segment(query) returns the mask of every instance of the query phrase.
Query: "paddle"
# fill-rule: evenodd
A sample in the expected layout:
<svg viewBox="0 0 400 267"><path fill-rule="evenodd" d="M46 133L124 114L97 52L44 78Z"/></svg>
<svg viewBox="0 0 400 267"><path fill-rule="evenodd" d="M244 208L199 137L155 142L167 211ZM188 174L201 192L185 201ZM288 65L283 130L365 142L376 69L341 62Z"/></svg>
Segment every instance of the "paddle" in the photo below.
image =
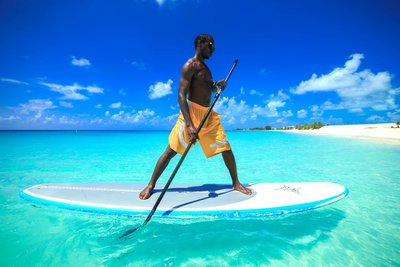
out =
<svg viewBox="0 0 400 267"><path fill-rule="evenodd" d="M143 223L138 227L129 230L119 237L124 238L137 230L143 227L150 221L161 201L166 192L185 158L189 151L191 147L196 141L191 141L182 155L178 163L162 191L154 205L151 211ZM214 97L214 99L206 114L204 116L201 122L196 131L197 137L199 133L217 101L221 93L222 89L223 88L219 87ZM227 83L238 62L237 58L234 63L225 80Z"/></svg>

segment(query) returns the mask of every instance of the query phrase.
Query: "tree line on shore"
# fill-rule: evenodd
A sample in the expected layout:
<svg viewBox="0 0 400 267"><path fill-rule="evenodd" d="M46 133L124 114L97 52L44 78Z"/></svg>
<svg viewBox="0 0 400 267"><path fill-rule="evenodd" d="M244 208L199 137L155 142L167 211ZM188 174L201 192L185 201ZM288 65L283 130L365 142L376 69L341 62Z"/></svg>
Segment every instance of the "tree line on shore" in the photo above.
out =
<svg viewBox="0 0 400 267"><path fill-rule="evenodd" d="M314 122L316 123L308 124L301 124L294 126L286 126L274 128L271 126L258 127L250 128L239 128L235 129L238 131L253 130L291 130L295 129L300 130L304 130L319 129L324 126L326 126L321 122ZM400 122L395 122L397 128L400 128Z"/></svg>
<svg viewBox="0 0 400 267"><path fill-rule="evenodd" d="M308 124L301 124L294 126L286 126L275 128L274 128L271 126L258 127L250 128L239 128L235 129L238 131L249 130L294 130L292 129L302 130L319 129L325 125L321 122L314 122L316 123Z"/></svg>
<svg viewBox="0 0 400 267"><path fill-rule="evenodd" d="M315 122L310 125L306 124L302 125L296 125L296 127L294 128L301 130L306 129L304 130L313 129L319 129L324 126L324 124L320 122Z"/></svg>

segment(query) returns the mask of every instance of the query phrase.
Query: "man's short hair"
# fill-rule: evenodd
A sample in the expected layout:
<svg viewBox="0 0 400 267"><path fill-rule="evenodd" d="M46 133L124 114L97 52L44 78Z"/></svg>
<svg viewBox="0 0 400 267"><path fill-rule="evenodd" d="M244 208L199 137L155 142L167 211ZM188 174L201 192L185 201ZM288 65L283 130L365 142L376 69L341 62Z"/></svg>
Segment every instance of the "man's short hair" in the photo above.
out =
<svg viewBox="0 0 400 267"><path fill-rule="evenodd" d="M213 38L211 35L207 34L200 34L195 38L194 42L195 48L196 50L199 41L206 41L206 40L211 38L212 40Z"/></svg>

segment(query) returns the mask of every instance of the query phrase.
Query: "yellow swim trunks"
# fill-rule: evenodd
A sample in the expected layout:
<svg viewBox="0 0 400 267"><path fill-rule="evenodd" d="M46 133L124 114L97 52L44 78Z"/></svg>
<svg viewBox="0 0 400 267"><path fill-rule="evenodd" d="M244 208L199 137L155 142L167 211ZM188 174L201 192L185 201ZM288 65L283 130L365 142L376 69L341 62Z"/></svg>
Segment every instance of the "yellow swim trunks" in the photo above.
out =
<svg viewBox="0 0 400 267"><path fill-rule="evenodd" d="M208 158L227 150L232 150L226 136L226 134L220 122L220 116L217 112L212 111L203 126L199 134L199 142L206 157ZM187 134L183 115L180 113L177 121L169 136L169 144L171 149L180 154L183 154L189 143L189 139ZM188 101L190 117L195 127L197 128L201 122L209 107L204 107L193 102Z"/></svg>

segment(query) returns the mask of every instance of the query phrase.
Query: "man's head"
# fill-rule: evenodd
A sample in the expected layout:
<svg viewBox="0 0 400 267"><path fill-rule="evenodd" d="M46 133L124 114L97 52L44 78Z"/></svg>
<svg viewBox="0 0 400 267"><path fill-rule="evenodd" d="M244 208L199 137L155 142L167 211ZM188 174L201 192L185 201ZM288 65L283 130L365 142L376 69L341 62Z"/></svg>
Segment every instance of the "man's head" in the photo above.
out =
<svg viewBox="0 0 400 267"><path fill-rule="evenodd" d="M215 49L214 42L214 40L212 36L208 34L201 34L197 36L194 41L196 52L201 54L203 58L207 59L210 58Z"/></svg>

